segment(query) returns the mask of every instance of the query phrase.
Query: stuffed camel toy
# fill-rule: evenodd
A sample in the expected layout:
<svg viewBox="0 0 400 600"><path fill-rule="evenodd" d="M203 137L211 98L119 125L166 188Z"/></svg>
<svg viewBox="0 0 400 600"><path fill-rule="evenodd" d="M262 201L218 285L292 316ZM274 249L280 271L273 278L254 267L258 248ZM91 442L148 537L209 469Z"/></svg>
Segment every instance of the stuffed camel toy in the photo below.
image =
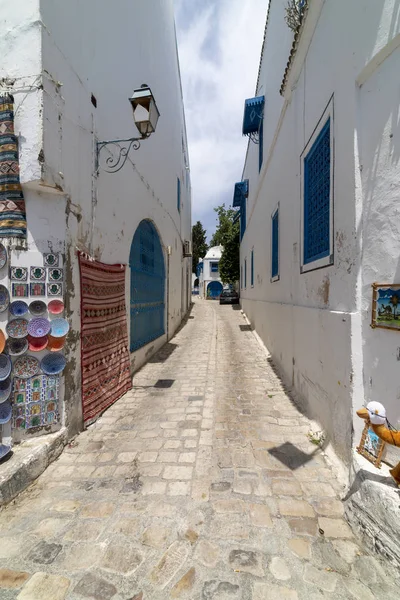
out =
<svg viewBox="0 0 400 600"><path fill-rule="evenodd" d="M378 402L373 401L357 411L357 415L368 423L377 436L382 440L387 443L395 446L400 447L400 431L395 430L388 427L389 424L386 417L386 411L383 405ZM396 484L400 486L400 461L394 468L389 471Z"/></svg>

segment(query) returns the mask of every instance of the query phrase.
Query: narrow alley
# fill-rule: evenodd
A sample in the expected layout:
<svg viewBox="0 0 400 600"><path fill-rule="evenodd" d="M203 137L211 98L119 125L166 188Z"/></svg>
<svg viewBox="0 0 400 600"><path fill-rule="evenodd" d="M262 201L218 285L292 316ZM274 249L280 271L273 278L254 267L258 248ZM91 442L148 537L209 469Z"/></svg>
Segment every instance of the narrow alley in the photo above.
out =
<svg viewBox="0 0 400 600"><path fill-rule="evenodd" d="M359 547L344 519L337 480L319 450L307 439L308 423L289 399L262 349L238 308L197 300L187 321L175 337L134 377L134 388L106 412L98 422L79 436L31 487L0 513L0 599L52 600L92 598L98 600L155 600L167 598L189 598L193 600L250 600L287 599L314 600L318 598L397 599L395 575L378 560Z"/></svg>

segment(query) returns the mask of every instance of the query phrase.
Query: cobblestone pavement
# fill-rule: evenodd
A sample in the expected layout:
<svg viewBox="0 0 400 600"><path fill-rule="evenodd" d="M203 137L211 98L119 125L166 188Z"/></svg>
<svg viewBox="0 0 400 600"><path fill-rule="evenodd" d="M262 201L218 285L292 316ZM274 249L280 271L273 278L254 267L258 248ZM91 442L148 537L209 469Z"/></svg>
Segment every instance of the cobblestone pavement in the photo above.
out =
<svg viewBox="0 0 400 600"><path fill-rule="evenodd" d="M290 600L399 598L396 576L359 546L342 516L337 480L318 449L307 440L308 423L288 398L265 353L238 310L198 299L185 326L134 378L134 388L104 414L97 424L78 437L32 486L0 514L0 599L38 600L87 599L142 600L174 598L197 600Z"/></svg>

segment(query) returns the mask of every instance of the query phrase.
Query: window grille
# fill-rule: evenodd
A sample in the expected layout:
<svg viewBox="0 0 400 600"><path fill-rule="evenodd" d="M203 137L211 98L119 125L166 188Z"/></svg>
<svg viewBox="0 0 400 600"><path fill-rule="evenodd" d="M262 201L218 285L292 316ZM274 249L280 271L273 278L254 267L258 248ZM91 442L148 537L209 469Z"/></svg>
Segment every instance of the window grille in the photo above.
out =
<svg viewBox="0 0 400 600"><path fill-rule="evenodd" d="M218 272L219 268L219 263L217 262L211 262L210 264L211 272L214 273Z"/></svg>
<svg viewBox="0 0 400 600"><path fill-rule="evenodd" d="M330 250L330 191L331 169L330 126L330 117L321 131L304 160L304 264L329 256Z"/></svg>

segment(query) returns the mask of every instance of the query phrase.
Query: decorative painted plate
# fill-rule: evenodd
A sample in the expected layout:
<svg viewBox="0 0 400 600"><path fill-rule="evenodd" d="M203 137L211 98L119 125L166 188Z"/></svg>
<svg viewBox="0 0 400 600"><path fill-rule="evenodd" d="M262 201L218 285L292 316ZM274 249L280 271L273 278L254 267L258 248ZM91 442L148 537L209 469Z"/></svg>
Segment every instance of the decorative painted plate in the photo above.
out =
<svg viewBox="0 0 400 600"><path fill-rule="evenodd" d="M64 310L64 305L63 301L58 299L55 299L50 301L47 308L48 308L49 313L57 315L62 313Z"/></svg>
<svg viewBox="0 0 400 600"><path fill-rule="evenodd" d="M47 336L39 337L33 337L29 335L28 335L27 339L29 348L30 351L35 352L39 352L43 350L47 347L48 343L48 338Z"/></svg>
<svg viewBox="0 0 400 600"><path fill-rule="evenodd" d="M11 377L8 377L8 378L0 382L0 404L7 400L9 398L12 388L13 382Z"/></svg>
<svg viewBox="0 0 400 600"><path fill-rule="evenodd" d="M25 353L28 349L28 342L26 338L17 339L13 338L9 338L7 341L6 348L7 351L10 356L19 356Z"/></svg>
<svg viewBox="0 0 400 600"><path fill-rule="evenodd" d="M28 333L28 321L23 318L17 318L8 322L6 326L6 331L9 336L13 338L20 339L26 337Z"/></svg>
<svg viewBox="0 0 400 600"><path fill-rule="evenodd" d="M10 298L8 290L4 285L0 285L0 313L5 311L8 307L9 306Z"/></svg>
<svg viewBox="0 0 400 600"><path fill-rule="evenodd" d="M0 460L1 460L7 456L11 451L11 446L3 444L0 444Z"/></svg>
<svg viewBox="0 0 400 600"><path fill-rule="evenodd" d="M66 319L62 318L58 318L51 321L51 334L52 336L57 338L66 336L68 332L70 327L68 322Z"/></svg>
<svg viewBox="0 0 400 600"><path fill-rule="evenodd" d="M66 363L66 359L62 353L50 353L43 358L41 362L41 367L44 373L48 375L55 375L60 373L64 370Z"/></svg>
<svg viewBox="0 0 400 600"><path fill-rule="evenodd" d="M0 269L2 269L5 265L7 262L7 251L5 247L1 242L0 244Z"/></svg>
<svg viewBox="0 0 400 600"><path fill-rule="evenodd" d="M0 329L0 353L3 352L4 349L6 344L6 338L4 333L3 330Z"/></svg>
<svg viewBox="0 0 400 600"><path fill-rule="evenodd" d="M19 378L26 379L32 377L36 375L40 372L40 365L39 360L34 357L27 355L17 358L14 364L14 375Z"/></svg>
<svg viewBox="0 0 400 600"><path fill-rule="evenodd" d="M41 317L37 317L28 322L28 334L33 337L37 338L46 336L49 333L52 326L49 320L45 318Z"/></svg>
<svg viewBox="0 0 400 600"><path fill-rule="evenodd" d="M21 316L27 313L28 311L28 307L27 303L21 300L17 300L10 303L9 309L10 313L14 316Z"/></svg>
<svg viewBox="0 0 400 600"><path fill-rule="evenodd" d="M48 342L47 349L53 352L61 350L64 346L65 344L66 336L60 337L59 338L48 335Z"/></svg>
<svg viewBox="0 0 400 600"><path fill-rule="evenodd" d="M12 412L12 407L10 401L7 401L1 404L0 405L0 424L4 424L8 422L11 418Z"/></svg>
<svg viewBox="0 0 400 600"><path fill-rule="evenodd" d="M29 305L29 310L33 316L39 316L44 315L47 309L46 303L40 300L33 300Z"/></svg>
<svg viewBox="0 0 400 600"><path fill-rule="evenodd" d="M4 354L0 354L0 381L2 381L6 380L9 376L11 372L12 367L12 363L10 357Z"/></svg>

